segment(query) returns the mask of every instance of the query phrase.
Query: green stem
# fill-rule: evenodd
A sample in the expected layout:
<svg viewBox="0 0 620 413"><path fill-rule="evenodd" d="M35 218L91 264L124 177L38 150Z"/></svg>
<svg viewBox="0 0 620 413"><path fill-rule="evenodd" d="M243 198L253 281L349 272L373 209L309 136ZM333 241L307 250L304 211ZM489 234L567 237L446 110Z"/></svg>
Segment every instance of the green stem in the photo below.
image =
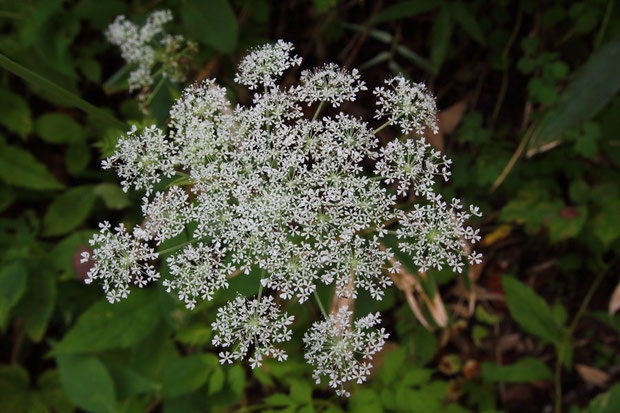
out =
<svg viewBox="0 0 620 413"><path fill-rule="evenodd" d="M313 292L315 299L319 307L321 312L326 320L328 319L328 316L318 295L316 288Z"/></svg>
<svg viewBox="0 0 620 413"><path fill-rule="evenodd" d="M324 102L325 101L321 101L318 106L316 111L312 119L312 121L316 120L323 106Z"/></svg>
<svg viewBox="0 0 620 413"><path fill-rule="evenodd" d="M261 299L263 290L263 286L262 282L261 282L264 277L266 271L264 270L266 269L262 269L259 281L258 301L259 305Z"/></svg>
<svg viewBox="0 0 620 413"><path fill-rule="evenodd" d="M584 314L595 292L610 268L614 265L618 259L617 257L609 264L604 266L602 270L597 275L586 294L574 318L565 334L558 352L558 356L556 360L554 382L555 380L555 394L554 409L555 413L562 413L562 398L561 375L561 364L564 357L564 350L573 334L580 320Z"/></svg>
<svg viewBox="0 0 620 413"><path fill-rule="evenodd" d="M167 254L167 253L175 251L185 246L196 242L200 240L201 239L192 239L192 240L179 244L173 247L168 248L158 252L159 256L161 256Z"/></svg>
<svg viewBox="0 0 620 413"><path fill-rule="evenodd" d="M608 0L607 7L605 11L605 14L602 21L601 26L596 36L594 44L594 50L597 50L600 46L603 40L613 9L615 0Z"/></svg>
<svg viewBox="0 0 620 413"><path fill-rule="evenodd" d="M373 134L376 134L383 129L392 123L391 121L387 121L382 125L381 126L374 130Z"/></svg>
<svg viewBox="0 0 620 413"><path fill-rule="evenodd" d="M126 123L122 122L106 112L67 90L59 86L47 79L15 62L2 54L0 54L0 66L27 81L49 92L58 97L69 106L75 107L100 120L124 132L129 129Z"/></svg>

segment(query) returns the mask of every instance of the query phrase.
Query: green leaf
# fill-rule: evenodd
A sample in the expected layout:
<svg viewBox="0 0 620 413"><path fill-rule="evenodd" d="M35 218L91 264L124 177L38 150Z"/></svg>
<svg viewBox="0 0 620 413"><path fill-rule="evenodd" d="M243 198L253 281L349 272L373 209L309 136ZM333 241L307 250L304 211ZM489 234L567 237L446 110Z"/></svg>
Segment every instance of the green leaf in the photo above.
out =
<svg viewBox="0 0 620 413"><path fill-rule="evenodd" d="M39 271L28 273L27 289L25 293L15 309L16 313L25 320L25 328L26 332L33 342L38 342L42 339L55 306L56 298L56 280L54 274L46 269L42 268Z"/></svg>
<svg viewBox="0 0 620 413"><path fill-rule="evenodd" d="M452 23L449 9L446 7L442 7L435 18L435 20L432 28L431 39L431 59L435 68L436 72L438 72L444 61L446 56L452 31Z"/></svg>
<svg viewBox="0 0 620 413"><path fill-rule="evenodd" d="M228 383L234 393L238 396L240 396L245 388L246 382L245 372L241 366L237 364L231 366L228 372Z"/></svg>
<svg viewBox="0 0 620 413"><path fill-rule="evenodd" d="M119 185L111 183L101 183L94 188L94 193L102 198L107 208L114 209L118 210L123 209L131 205L131 203L126 193L122 189Z"/></svg>
<svg viewBox="0 0 620 413"><path fill-rule="evenodd" d="M0 329L4 330L9 319L9 313L13 307L17 304L26 290L27 282L27 269L25 263L21 261L15 261L7 265L4 263L0 269Z"/></svg>
<svg viewBox="0 0 620 413"><path fill-rule="evenodd" d="M290 391L290 395L292 399L299 403L305 404L307 403L311 403L312 399L312 387L305 382L300 381L296 380L291 383Z"/></svg>
<svg viewBox="0 0 620 413"><path fill-rule="evenodd" d="M503 276L502 281L505 293L505 299L511 315L521 326L524 330L543 339L553 343L558 344L563 340L565 328L557 324L550 308L544 300L529 287L523 284L513 277Z"/></svg>
<svg viewBox="0 0 620 413"><path fill-rule="evenodd" d="M284 407L291 406L297 404L289 396L281 393L277 393L266 397L262 400L269 406Z"/></svg>
<svg viewBox="0 0 620 413"><path fill-rule="evenodd" d="M26 101L20 96L6 89L0 89L0 124L4 125L8 130L19 135L20 137L24 138L32 131L32 122L30 109Z"/></svg>
<svg viewBox="0 0 620 413"><path fill-rule="evenodd" d="M620 200L615 199L610 202L605 203L600 213L595 216L593 224L594 226L594 233L599 240L607 247L620 236L620 214L617 213L620 209Z"/></svg>
<svg viewBox="0 0 620 413"><path fill-rule="evenodd" d="M620 37L616 37L593 54L579 71L577 75L562 94L557 107L549 112L535 132L529 144L530 151L534 151L559 137L567 129L577 127L583 122L593 117L620 91L620 78L617 74L617 69L620 65Z"/></svg>
<svg viewBox="0 0 620 413"><path fill-rule="evenodd" d="M617 383L606 392L597 396L590 402L589 406L585 409L584 413L617 413L620 409L620 383Z"/></svg>
<svg viewBox="0 0 620 413"><path fill-rule="evenodd" d="M570 209L575 211L576 216L572 216L569 218L565 218L561 213L555 216L549 225L549 230L550 240L552 243L578 236L586 221L587 217L587 206L578 206L580 207Z"/></svg>
<svg viewBox="0 0 620 413"><path fill-rule="evenodd" d="M29 387L29 379L28 372L20 365L15 364L11 365L0 365L0 397L2 413L48 413L48 410L43 402L36 393L32 392Z"/></svg>
<svg viewBox="0 0 620 413"><path fill-rule="evenodd" d="M67 105L78 108L107 124L124 132L129 128L125 123L118 120L104 110L100 109L65 89L47 79L15 62L0 53L0 66L29 82L59 98Z"/></svg>
<svg viewBox="0 0 620 413"><path fill-rule="evenodd" d="M61 189L65 186L60 183L49 173L44 165L37 160L28 152L20 148L12 146L4 146L0 152L0 177L9 184L31 189L44 190L50 190Z"/></svg>
<svg viewBox="0 0 620 413"><path fill-rule="evenodd" d="M88 165L90 161L91 156L91 152L89 146L84 142L80 142L69 145L65 154L65 164L68 172L73 175L76 175L85 170Z"/></svg>
<svg viewBox="0 0 620 413"><path fill-rule="evenodd" d="M404 349L399 347L393 350L388 351L384 356L383 363L380 370L378 374L378 378L386 385L390 384L395 380L397 375L400 368L404 363L406 358L405 351Z"/></svg>
<svg viewBox="0 0 620 413"><path fill-rule="evenodd" d="M225 375L224 371L220 366L216 366L209 378L208 387L208 391L209 395L211 395L221 391L224 386L225 380Z"/></svg>
<svg viewBox="0 0 620 413"><path fill-rule="evenodd" d="M40 138L47 142L56 144L67 143L75 143L84 140L85 136L85 132L81 125L72 118L62 113L48 113L37 118L35 125L36 132Z"/></svg>
<svg viewBox="0 0 620 413"><path fill-rule="evenodd" d="M55 413L74 413L74 407L63 390L58 371L55 369L49 369L42 373L37 380L37 386L40 390L39 393L41 400Z"/></svg>
<svg viewBox="0 0 620 413"><path fill-rule="evenodd" d="M509 382L513 383L520 382L528 382L540 380L550 380L554 377L551 371L543 362L535 358L529 357L518 359L514 364L501 366L493 362L483 362L481 373L484 380L491 382Z"/></svg>
<svg viewBox="0 0 620 413"><path fill-rule="evenodd" d="M113 362L107 362L106 366L116 386L115 387L118 391L118 399L125 399L129 397L158 390L160 386L156 383L124 364Z"/></svg>
<svg viewBox="0 0 620 413"><path fill-rule="evenodd" d="M434 9L440 6L443 2L439 0L411 0L407 1L403 1L397 4L387 7L377 14L373 21L374 24L378 24L393 20L411 17Z"/></svg>
<svg viewBox="0 0 620 413"><path fill-rule="evenodd" d="M173 361L163 368L163 391L164 397L169 398L176 397L193 391L199 388L206 382L213 367L213 363L207 363L204 355L193 355L191 356L183 357Z"/></svg>
<svg viewBox="0 0 620 413"><path fill-rule="evenodd" d="M420 67L432 73L435 73L435 68L432 64L428 59L422 57L408 48L402 45L397 45L395 49L400 55L410 60Z"/></svg>
<svg viewBox="0 0 620 413"><path fill-rule="evenodd" d="M48 208L43 221L44 227L43 235L47 236L57 236L67 233L81 225L88 217L94 204L95 199L95 195L91 186L78 186L70 189L61 195L54 199Z"/></svg>
<svg viewBox="0 0 620 413"><path fill-rule="evenodd" d="M212 47L221 52L228 53L233 53L237 45L238 33L238 28L235 13L227 0L211 0L207 1L189 1L182 4L181 15L186 30L193 38L202 43Z"/></svg>
<svg viewBox="0 0 620 413"><path fill-rule="evenodd" d="M108 371L103 363L97 357L82 355L63 355L56 358L60 375L60 380L65 391L69 398L75 405L88 411L97 413L102 412L116 412L116 395L113 381Z"/></svg>
<svg viewBox="0 0 620 413"><path fill-rule="evenodd" d="M95 303L79 317L76 323L63 338L53 349L51 353L53 355L72 353L97 352L117 348L128 348L139 342L153 332L159 323L161 318L158 301L152 292L141 290L133 290L127 299L112 305L106 300Z"/></svg>
<svg viewBox="0 0 620 413"><path fill-rule="evenodd" d="M451 3L450 5L451 16L462 29L477 42L482 45L486 45L486 41L485 36L480 27L476 18L464 4L459 2Z"/></svg>

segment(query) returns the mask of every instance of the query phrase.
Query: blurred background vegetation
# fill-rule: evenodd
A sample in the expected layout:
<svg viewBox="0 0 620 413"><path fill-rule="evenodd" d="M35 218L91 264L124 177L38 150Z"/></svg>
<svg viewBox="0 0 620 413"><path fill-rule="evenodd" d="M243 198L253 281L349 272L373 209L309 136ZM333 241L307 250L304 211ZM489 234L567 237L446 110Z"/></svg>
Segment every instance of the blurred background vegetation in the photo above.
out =
<svg viewBox="0 0 620 413"><path fill-rule="evenodd" d="M620 233L620 98L620 7L611 0L495 0L491 1L423 0L389 1L151 0L0 0L0 12L0 298L0 412L179 412L235 411L338 412L609 412L620 412L620 294L617 262ZM168 109L184 86L161 79L151 96L150 113L144 114L126 88L127 72L118 50L106 42L103 32L119 13L139 23L156 9L172 9L176 19L167 29L199 43L199 53L184 60L190 82L213 76L230 89L232 102L248 103L248 93L232 81L236 65L247 48L280 38L294 43L305 68L332 61L347 67L358 67L371 89L392 74L401 73L416 82L424 81L438 98L440 133L427 139L454 160L452 180L440 190L446 196L456 195L483 208L484 216L474 225L482 229L484 261L458 277L450 272L431 272L420 278L408 261L411 281L390 289L381 303L361 294L354 307L357 314L381 310L390 338L367 384L353 386L351 399L339 399L324 384L315 386L301 354L301 334L318 315L312 304L287 307L297 317L287 363L268 362L253 371L244 363L221 367L210 341L214 309L228 300L236 289L250 296L258 289L257 277L234 280L230 288L191 312L158 285L132 293L129 299L110 306L100 288L82 283L88 268L78 261L99 221L140 223L139 194L122 192L114 174L100 170L100 159L108 154L129 123L165 125ZM370 119L375 106L369 92L343 109ZM423 313L414 316L411 302L420 304ZM330 301L331 290L325 288L320 295ZM292 82L299 71L292 71L285 82Z"/></svg>

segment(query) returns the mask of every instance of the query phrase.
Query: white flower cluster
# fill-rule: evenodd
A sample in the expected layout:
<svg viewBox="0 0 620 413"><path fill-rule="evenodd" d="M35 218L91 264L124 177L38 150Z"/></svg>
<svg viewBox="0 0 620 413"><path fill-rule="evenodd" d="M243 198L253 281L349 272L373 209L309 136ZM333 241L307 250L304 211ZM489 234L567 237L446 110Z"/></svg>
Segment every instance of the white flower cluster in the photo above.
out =
<svg viewBox="0 0 620 413"><path fill-rule="evenodd" d="M327 376L331 387L335 389L338 395L347 397L351 395L343 388L345 383L353 380L359 383L363 383L370 372L373 355L382 349L388 336L384 328L376 329L371 328L380 324L380 317L379 313L368 315L357 320L351 325L352 312L348 310L348 306L342 306L336 315L330 314L329 318L323 321L315 322L305 334L303 339L306 349L305 358L314 368L313 377L319 384L321 376Z"/></svg>
<svg viewBox="0 0 620 413"><path fill-rule="evenodd" d="M280 361L286 360L288 356L283 350L274 346L290 340L292 333L288 326L293 323L294 317L280 312L276 305L272 296L263 297L259 299L249 300L238 295L235 300L229 302L224 306L218 309L217 318L212 327L216 333L212 340L213 345L227 347L233 347L232 352L224 351L219 354L221 363L232 363L232 360L245 358L251 346L254 350L253 356L249 359L252 369L261 366L263 357L270 356Z"/></svg>
<svg viewBox="0 0 620 413"><path fill-rule="evenodd" d="M272 298L309 300L320 283L334 285L337 296L355 298L362 288L380 301L399 265L392 250L383 246L385 234L394 233L400 239L397 248L408 255L423 270L448 265L460 273L465 261L478 262L480 254L463 252L464 241L479 241L478 232L464 224L470 216L456 199L448 207L435 192L434 179L438 175L448 178L450 161L418 137L392 141L381 149L375 133L387 125L399 125L405 133L427 127L436 130L435 102L425 87L399 77L388 81L392 90L375 89L379 98L377 116L388 120L376 130L360 119L341 112L331 116L317 116L324 103L337 107L366 89L356 70L349 72L330 64L302 74L302 84L285 89L276 84L285 70L302 62L292 54L293 45L280 41L253 50L240 64L237 82L256 90L251 106L230 106L225 90L211 80L187 88L171 109L168 134L153 126L140 132L134 128L119 140L116 153L102 163L105 168L116 168L126 191L130 187L147 192L143 200L144 224L130 235L121 228L115 236L106 227L93 240L95 265L89 280L101 278L109 298L126 297L128 283L142 284L158 275L148 262L157 255L146 243L160 244L186 230L190 240L173 251L166 249L169 274L163 282L169 292L174 291L190 310L200 298L210 300L218 290L228 288L228 277L261 269L261 292L257 301L238 298L219 309L213 328L218 331L213 344L234 348L220 354L223 361L243 358L253 349L252 365L256 366L268 355L282 360L287 356L274 346L289 339L291 318L279 312ZM369 329L380 322L378 314L365 317L350 325L351 312L345 308L312 327L305 337L308 361L316 367L315 378L326 374L340 394L347 394L342 386L349 380L364 381L370 367L368 360L382 347L386 333ZM406 195L411 187L422 203L409 212L396 208L397 195ZM180 178L163 190L155 191L153 186L162 177L176 174ZM302 104L320 103L312 120L303 116ZM375 176L361 165L375 162Z"/></svg>
<svg viewBox="0 0 620 413"><path fill-rule="evenodd" d="M144 240L148 237L141 228L135 227L132 234L128 233L122 223L115 228L113 233L108 222L99 223L100 233L94 235L89 244L96 247L93 253L82 252L81 262L84 263L90 260L94 261L94 265L88 272L85 282L89 284L94 280L99 279L103 281L103 289L110 303L118 302L122 298L126 298L129 293L129 285L134 284L142 288L148 283L160 278L159 274L150 262L159 256L154 249L149 247Z"/></svg>
<svg viewBox="0 0 620 413"><path fill-rule="evenodd" d="M109 42L120 47L122 56L129 65L135 65L135 69L129 75L129 91L141 90L141 95L144 99L154 81L154 76L161 75L175 81L184 81L184 74L179 64L179 59L187 49L195 49L195 44L191 42L186 42L182 36L169 34L164 31L163 25L173 20L173 14L168 10L161 10L153 13L148 17L144 25L138 26L130 21L123 15L118 16L108 27L105 34ZM158 72L153 72L157 68Z"/></svg>

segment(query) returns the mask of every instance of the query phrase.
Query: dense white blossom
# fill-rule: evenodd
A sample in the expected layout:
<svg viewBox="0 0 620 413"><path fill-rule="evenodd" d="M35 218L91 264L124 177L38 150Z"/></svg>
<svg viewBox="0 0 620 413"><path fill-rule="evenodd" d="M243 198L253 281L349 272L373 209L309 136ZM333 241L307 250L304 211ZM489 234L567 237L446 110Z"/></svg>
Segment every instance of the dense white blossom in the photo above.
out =
<svg viewBox="0 0 620 413"><path fill-rule="evenodd" d="M93 253L83 252L81 263L91 260L95 263L88 272L85 282L89 284L94 280L100 279L108 300L112 303L119 301L130 293L129 285L134 284L141 288L149 282L159 279L160 275L150 262L159 256L154 249L149 247L145 241L148 236L140 227L135 227L133 233L128 233L122 223L114 228L114 232L110 231L110 225L107 221L100 225L100 232L94 235L89 242L93 249Z"/></svg>
<svg viewBox="0 0 620 413"><path fill-rule="evenodd" d="M119 177L124 179L121 183L125 192L132 186L137 190L145 189L148 195L151 191L153 184L160 181L162 175L169 177L174 173L175 150L173 144L166 137L162 130L153 125L139 132L135 124L126 135L119 138L113 155L102 161L103 169L115 168Z"/></svg>
<svg viewBox="0 0 620 413"><path fill-rule="evenodd" d="M467 242L475 243L481 236L465 222L480 211L475 207L464 208L456 198L448 206L436 192L434 181L439 175L448 180L451 161L421 139L394 139L380 146L377 131L362 119L341 112L308 120L301 109L304 104L319 102L336 107L365 89L357 71L346 72L331 64L302 74L300 86L281 87L277 82L287 68L300 64L301 59L292 55L292 44L281 41L255 49L240 63L237 81L255 90L250 105L231 106L225 89L210 80L188 87L171 108L167 134L153 125L139 132L135 127L119 140L115 153L103 162L104 168L115 168L125 189L145 190L142 209L146 220L130 235L121 228L114 234L105 227L92 241L96 247L92 257L97 263L88 281L101 278L112 302L127 295L129 283L142 284L158 277L150 263L157 255L146 243L158 245L186 231L188 242L162 251L170 271L163 284L192 310L201 299L211 300L218 290L228 288L228 277L262 271L261 289L271 290L259 300L238 297L218 310L213 345L230 348L219 354L223 363L243 358L253 349L253 368L268 356L284 359L287 355L275 345L289 339L292 318L278 311L273 299L309 301L319 284L334 285L337 296L354 299L361 289L380 301L400 265L394 256L407 257L423 270L448 266L460 273L466 261L479 263L481 254L465 252ZM329 376L330 385L345 395L343 384L351 380L363 381L367 377L372 355L381 348L387 335L382 330L370 329L379 323L379 314L367 316L351 324L351 312L345 308L314 325L305 336L308 361L316 368L314 377ZM378 116L387 118L387 125L399 126L405 133L436 128L434 99L425 87L397 77L387 81L389 89L377 88ZM397 196L404 196L415 192L419 204L406 211L397 207ZM399 243L391 249L383 245L387 233L397 234ZM178 178L156 192L153 185L165 176Z"/></svg>
<svg viewBox="0 0 620 413"><path fill-rule="evenodd" d="M179 60L186 47L190 49L196 48L194 43L188 42L180 35L170 35L164 31L163 26L173 20L173 14L168 10L154 11L142 26L138 26L130 21L123 15L118 16L108 27L105 34L109 42L120 47L122 56L126 63L137 67L129 74L129 91L141 90L142 99L146 99L146 95L155 79L152 77L159 74L174 81L181 81L185 78L179 64ZM158 72L154 72L157 66Z"/></svg>
<svg viewBox="0 0 620 413"><path fill-rule="evenodd" d="M461 273L464 265L463 258L467 257L471 264L476 264L480 262L481 255L474 251L469 254L466 253L467 241L474 243L480 240L479 230L464 224L472 215L462 210L463 206L458 199L452 199L450 206L437 194L428 194L428 204L422 205L415 205L414 209L403 216L400 226L397 231L398 238L405 241L399 243L399 249L412 255L414 263L423 271L433 268L441 270L446 264L456 272ZM471 211L477 211L473 207Z"/></svg>
<svg viewBox="0 0 620 413"><path fill-rule="evenodd" d="M389 184L398 180L397 194L405 195L412 184L416 195L432 193L435 175L442 175L446 182L451 173L449 169L451 162L447 157L431 147L431 145L425 142L424 138L414 140L408 139L404 142L397 140L389 141L385 147L381 148L381 156L375 167L375 173L386 178L384 183Z"/></svg>
<svg viewBox="0 0 620 413"><path fill-rule="evenodd" d="M306 348L304 356L308 363L314 367L313 378L319 383L322 376L328 377L330 387L335 388L338 395L347 396L351 395L343 388L346 383L352 381L363 383L369 374L372 367L371 361L374 355L382 349L388 336L384 328L377 329L372 327L380 324L380 317L379 313L367 315L351 323L352 313L347 306L342 306L336 315L330 314L328 319L314 323L310 329L305 333L303 340Z"/></svg>
<svg viewBox="0 0 620 413"><path fill-rule="evenodd" d="M218 309L216 320L211 324L215 334L212 340L212 345L226 347L231 351L224 351L220 353L220 361L223 365L225 362L232 363L232 360L245 358L251 347L254 353L250 359L252 368L260 366L264 358L270 356L280 361L286 360L288 356L285 351L277 347L278 344L289 341L292 335L289 325L293 323L294 317L280 311L274 301L273 297L269 296L251 300L238 295L235 299Z"/></svg>
<svg viewBox="0 0 620 413"><path fill-rule="evenodd" d="M382 86L375 89L374 92L378 99L377 103L378 107L376 112L375 119L387 118L391 124L398 125L404 134L408 134L413 130L419 135L423 134L425 128L431 129L434 133L438 133L438 128L436 118L437 109L434 97L429 92L424 84L411 82L399 75L385 81L387 88Z"/></svg>
<svg viewBox="0 0 620 413"><path fill-rule="evenodd" d="M218 244L208 245L199 242L196 246L188 245L180 253L168 257L167 261L172 278L163 281L163 285L167 288L167 292L174 290L178 292L179 299L185 302L188 309L193 309L196 304L197 298L211 300L215 292L219 289L228 287L227 277L237 269L229 264L222 263L227 251Z"/></svg>
<svg viewBox="0 0 620 413"><path fill-rule="evenodd" d="M275 86L276 80L282 76L285 70L293 66L297 66L301 64L301 58L291 53L294 48L292 43L286 42L282 40L278 40L277 44L267 44L254 49L243 59L239 65L235 81L246 86L251 89L255 89L260 86L269 87Z"/></svg>
<svg viewBox="0 0 620 413"><path fill-rule="evenodd" d="M359 72L356 68L349 72L340 68L335 63L331 63L314 70L304 70L301 74L300 79L301 85L295 89L300 101L311 103L316 102L328 102L337 107L344 101L354 101L358 92L368 90L364 82L360 80Z"/></svg>

